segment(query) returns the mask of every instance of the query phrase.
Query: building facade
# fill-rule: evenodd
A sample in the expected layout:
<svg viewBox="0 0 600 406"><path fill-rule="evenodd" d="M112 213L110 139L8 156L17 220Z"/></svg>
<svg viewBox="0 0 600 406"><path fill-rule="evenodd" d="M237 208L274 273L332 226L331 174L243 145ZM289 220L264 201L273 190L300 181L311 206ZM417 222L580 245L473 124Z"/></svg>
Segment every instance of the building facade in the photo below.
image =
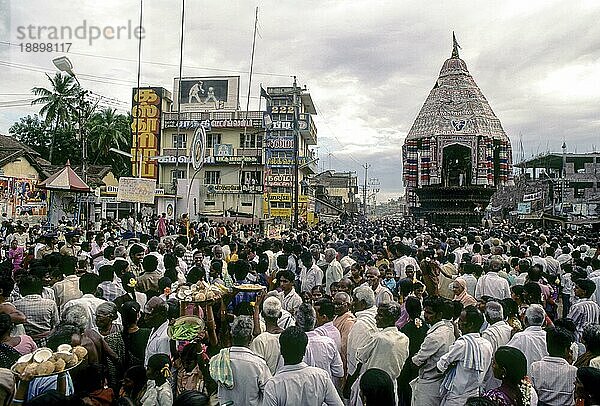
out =
<svg viewBox="0 0 600 406"><path fill-rule="evenodd" d="M263 219L272 219L276 222L293 224L296 220L294 209L298 207L297 218L310 223L316 221L315 214L315 202L309 188L309 177L316 173L317 169L315 156L311 148L317 144L317 130L312 117L316 111L310 95L307 91L295 85L291 87L268 87L265 93L267 104L267 110L264 117L265 131L265 159L264 174Z"/></svg>
<svg viewBox="0 0 600 406"><path fill-rule="evenodd" d="M262 206L261 202L263 182L263 144L262 113L257 111L246 112L242 111L211 111L205 112L164 113L163 118L164 125L161 146L161 155L157 157L159 168L159 179L158 188L165 191L165 196L158 199L158 211L172 215L173 205L177 196L177 212L182 213L189 213L192 219L200 217L240 217L245 218L260 217ZM206 135L205 153L203 167L198 171L194 170L190 160L192 144L195 132L200 125L204 128Z"/></svg>

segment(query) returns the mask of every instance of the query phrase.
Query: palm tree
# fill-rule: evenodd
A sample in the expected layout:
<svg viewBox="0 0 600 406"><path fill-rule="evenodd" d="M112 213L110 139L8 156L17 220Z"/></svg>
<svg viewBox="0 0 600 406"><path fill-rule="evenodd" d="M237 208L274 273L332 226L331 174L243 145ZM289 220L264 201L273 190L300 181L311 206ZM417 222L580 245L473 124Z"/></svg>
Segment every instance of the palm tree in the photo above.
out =
<svg viewBox="0 0 600 406"><path fill-rule="evenodd" d="M106 108L94 114L93 114L89 122L89 139L92 149L95 153L97 162L99 156L107 155L111 147L119 149L127 145L130 132L128 118L124 115L116 113L116 109Z"/></svg>
<svg viewBox="0 0 600 406"><path fill-rule="evenodd" d="M54 145L55 133L57 129L71 123L71 120L76 112L80 97L80 89L72 76L57 73L53 78L46 74L51 84L51 88L35 87L32 90L33 94L40 97L32 101L32 105L39 104L43 105L40 111L40 115L44 117L46 126L53 125L49 155L49 161L52 162Z"/></svg>
<svg viewBox="0 0 600 406"><path fill-rule="evenodd" d="M110 163L113 168L113 172L117 175L126 175L131 164L128 159L110 152L110 148L114 148L127 151L131 149L130 118L126 115L117 113L115 109L110 108L106 108L93 114L88 123L88 138L91 149L91 155L94 156L93 164L102 163Z"/></svg>

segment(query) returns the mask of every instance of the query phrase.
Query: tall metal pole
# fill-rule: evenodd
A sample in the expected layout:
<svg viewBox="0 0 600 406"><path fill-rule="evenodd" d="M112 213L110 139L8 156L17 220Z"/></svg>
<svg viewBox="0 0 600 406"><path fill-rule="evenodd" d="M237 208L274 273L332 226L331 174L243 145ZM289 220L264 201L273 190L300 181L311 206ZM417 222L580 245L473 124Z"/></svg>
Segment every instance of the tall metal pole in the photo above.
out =
<svg viewBox="0 0 600 406"><path fill-rule="evenodd" d="M135 111L135 154L133 154L133 161L138 159L141 161L135 166L137 174L132 170L132 175L141 179L141 169L142 167L141 162L143 158L142 152L139 148L139 106L140 104L139 95L141 76L141 60L142 38L141 34L138 39L137 84L135 95L136 106ZM142 27L143 21L143 0L140 0L140 4L139 27ZM141 210L141 203L136 203L136 212L134 216L134 233L135 231L135 225L137 221L137 215ZM118 204L117 206L117 218L118 216ZM140 151L139 157L138 155L138 151Z"/></svg>
<svg viewBox="0 0 600 406"><path fill-rule="evenodd" d="M180 133L180 115L181 93L181 86L183 63L184 28L185 16L185 0L182 0L181 22L180 45L179 72L179 87L177 95L177 130L175 139L176 143L176 151L175 174L175 179L173 179L175 196L173 210L173 217L176 223L177 221L177 190L179 175L178 169L179 165L179 155ZM189 172L187 175L189 180Z"/></svg>
<svg viewBox="0 0 600 406"><path fill-rule="evenodd" d="M244 133L243 140L244 142L241 146L242 149L245 149L246 140L250 98L251 88L252 84L253 68L255 49L257 29L258 19L258 13L259 9L257 5L255 15L254 29L252 46L250 66L249 75L249 81L247 95L246 108L246 112L244 122ZM242 187L242 180L244 161L245 154L243 154L240 169L238 180L238 184L240 191L237 201L236 215L236 219L238 218L240 201L243 194ZM258 137L258 134L255 135Z"/></svg>
<svg viewBox="0 0 600 406"><path fill-rule="evenodd" d="M367 214L367 188L368 174L368 170L371 166L370 164L366 163L362 166L365 170L365 174L363 190L363 214L366 218Z"/></svg>
<svg viewBox="0 0 600 406"><path fill-rule="evenodd" d="M293 89L293 102L294 116L293 123L294 145L294 171L293 182L294 190L293 188L294 196L294 218L293 225L294 229L298 229L298 198L299 186L298 182L299 178L299 161L298 157L299 151L299 141L298 120L299 108L298 103L299 99L298 95L299 89L297 86L296 76L294 76Z"/></svg>

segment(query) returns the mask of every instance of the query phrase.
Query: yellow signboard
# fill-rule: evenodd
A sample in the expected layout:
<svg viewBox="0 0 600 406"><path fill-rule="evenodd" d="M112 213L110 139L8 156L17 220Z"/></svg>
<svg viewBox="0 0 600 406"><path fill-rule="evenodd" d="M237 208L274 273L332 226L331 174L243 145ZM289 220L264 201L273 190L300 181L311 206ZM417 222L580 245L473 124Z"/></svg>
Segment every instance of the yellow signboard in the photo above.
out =
<svg viewBox="0 0 600 406"><path fill-rule="evenodd" d="M291 208L271 208L271 216L274 217L290 217L292 212Z"/></svg>

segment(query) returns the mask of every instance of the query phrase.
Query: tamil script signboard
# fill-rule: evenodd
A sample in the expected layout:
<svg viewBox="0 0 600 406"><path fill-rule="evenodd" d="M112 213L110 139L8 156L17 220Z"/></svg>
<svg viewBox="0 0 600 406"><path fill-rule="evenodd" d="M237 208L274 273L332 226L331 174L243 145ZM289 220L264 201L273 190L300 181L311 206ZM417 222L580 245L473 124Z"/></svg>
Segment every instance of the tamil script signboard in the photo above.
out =
<svg viewBox="0 0 600 406"><path fill-rule="evenodd" d="M117 193L117 202L123 202L140 203L153 204L155 195L156 185L156 181L151 179L124 177L119 178L119 185Z"/></svg>
<svg viewBox="0 0 600 406"><path fill-rule="evenodd" d="M154 179L158 179L158 170L157 161L150 159L158 155L160 143L161 120L162 88L152 87L145 88L133 89L132 102L132 120L131 127L133 140L131 152L132 156L132 172L140 177L138 173L139 167L141 170L141 176L145 178ZM139 162L140 158L142 161L141 165Z"/></svg>
<svg viewBox="0 0 600 406"><path fill-rule="evenodd" d="M265 175L265 186L272 186L291 187L293 182L293 175L289 174L274 174L270 173Z"/></svg>

